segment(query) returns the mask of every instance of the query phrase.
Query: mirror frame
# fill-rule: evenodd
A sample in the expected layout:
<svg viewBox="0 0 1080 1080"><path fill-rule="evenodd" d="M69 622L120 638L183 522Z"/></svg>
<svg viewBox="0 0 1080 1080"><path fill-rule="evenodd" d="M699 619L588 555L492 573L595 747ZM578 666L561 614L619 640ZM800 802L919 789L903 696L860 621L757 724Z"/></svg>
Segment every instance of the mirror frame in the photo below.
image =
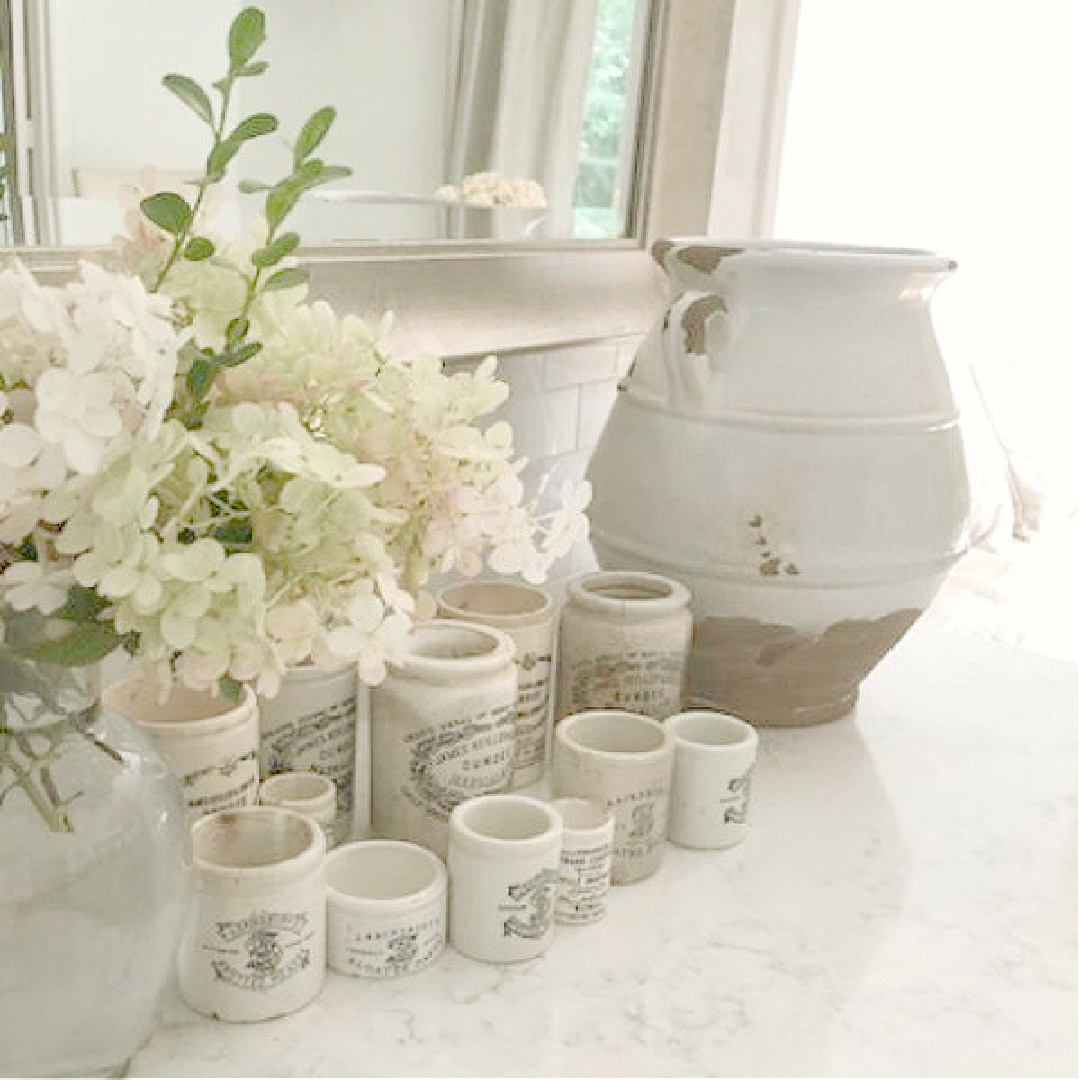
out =
<svg viewBox="0 0 1080 1080"><path fill-rule="evenodd" d="M311 296L328 300L340 313L353 312L376 323L388 310L394 315L389 348L454 358L527 351L645 333L666 293L664 277L648 253L656 237L704 234L708 228L736 0L657 0L644 81L645 107L638 135L638 182L632 217L637 235L629 240L544 243L362 243L303 248L299 254L311 273ZM74 272L78 259L98 249L23 249L13 250L44 280L64 280Z"/></svg>

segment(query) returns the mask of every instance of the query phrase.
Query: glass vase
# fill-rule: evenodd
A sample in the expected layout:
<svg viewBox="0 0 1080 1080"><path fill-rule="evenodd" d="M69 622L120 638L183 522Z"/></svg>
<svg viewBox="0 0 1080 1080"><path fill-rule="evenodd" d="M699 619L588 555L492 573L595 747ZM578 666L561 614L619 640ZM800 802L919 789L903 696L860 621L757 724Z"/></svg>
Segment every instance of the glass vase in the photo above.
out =
<svg viewBox="0 0 1080 1080"><path fill-rule="evenodd" d="M152 745L130 723L100 707L98 669L57 667L14 659L0 649L0 910L0 1074L22 1076L121 1075L133 1054L151 1033L161 992L171 974L181 918L188 894L189 842L179 786Z"/></svg>

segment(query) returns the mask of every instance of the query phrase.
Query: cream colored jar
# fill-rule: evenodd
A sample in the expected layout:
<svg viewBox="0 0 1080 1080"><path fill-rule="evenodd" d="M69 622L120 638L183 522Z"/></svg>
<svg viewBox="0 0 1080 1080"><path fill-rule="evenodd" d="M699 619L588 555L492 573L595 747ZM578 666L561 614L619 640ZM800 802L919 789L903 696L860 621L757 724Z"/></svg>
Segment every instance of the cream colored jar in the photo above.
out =
<svg viewBox="0 0 1080 1080"><path fill-rule="evenodd" d="M332 853L327 862L328 938L328 966L342 974L372 978L388 978L415 973L432 963L441 954L446 938L447 898L447 873L441 860L429 850L405 841L369 840L346 844Z"/></svg>
<svg viewBox="0 0 1080 1080"><path fill-rule="evenodd" d="M194 894L178 957L179 987L184 998L195 1011L226 1021L257 1021L284 1015L310 1002L323 987L326 966L325 838L322 830L311 818L277 806L255 806L215 813L196 822L193 828Z"/></svg>
<svg viewBox="0 0 1080 1080"><path fill-rule="evenodd" d="M258 796L258 713L255 695L249 687L243 687L239 701L175 684L165 701L160 701L157 687L144 679L135 678L113 683L102 692L105 706L133 723L150 736L175 775L179 778L189 815L193 819L219 810L254 804Z"/></svg>
<svg viewBox="0 0 1080 1080"><path fill-rule="evenodd" d="M276 697L260 700L260 771L263 778L285 771L311 770L330 778L337 788L337 808L331 831L334 842L342 842L355 832L365 836L369 825L370 780L368 715L366 708L359 708L360 694L356 664L350 664L326 671L311 665L289 667Z"/></svg>
<svg viewBox="0 0 1080 1080"><path fill-rule="evenodd" d="M410 636L404 658L371 693L372 743L372 831L376 837L412 841L445 858L449 815L466 798L508 788L513 762L517 685L513 642L503 631L460 621L438 619L417 624Z"/></svg>
<svg viewBox="0 0 1080 1080"><path fill-rule="evenodd" d="M562 837L562 821L553 807L537 798L516 794L493 794L468 800L453 810L447 867L450 879L449 934L453 947L472 959L492 963L514 962L539 956L549 947L554 934L554 914Z"/></svg>
<svg viewBox="0 0 1080 1080"><path fill-rule="evenodd" d="M495 627L507 633L514 642L518 681L517 712L515 730L515 747L511 787L516 789L541 779L545 770L550 733L555 611L551 600L542 589L519 582L503 581L471 581L449 587L437 598L440 616Z"/></svg>
<svg viewBox="0 0 1080 1080"><path fill-rule="evenodd" d="M259 788L259 802L263 805L276 805L301 813L318 823L326 834L328 848L336 845L336 839L334 826L337 818L337 790L334 782L327 777L312 771L294 771L274 774L261 782Z"/></svg>
<svg viewBox="0 0 1080 1080"><path fill-rule="evenodd" d="M631 571L602 571L584 574L570 580L560 622L558 653L558 717L590 709L624 709L661 719L681 710L692 630L689 590L681 583L656 574Z"/></svg>
<svg viewBox="0 0 1080 1080"><path fill-rule="evenodd" d="M640 714L615 710L595 710L567 716L556 726L553 759L553 793L560 798L573 796L592 800L608 808L615 820L611 877L612 884L629 884L650 877L661 865L668 829L673 769L674 737L661 722Z"/></svg>

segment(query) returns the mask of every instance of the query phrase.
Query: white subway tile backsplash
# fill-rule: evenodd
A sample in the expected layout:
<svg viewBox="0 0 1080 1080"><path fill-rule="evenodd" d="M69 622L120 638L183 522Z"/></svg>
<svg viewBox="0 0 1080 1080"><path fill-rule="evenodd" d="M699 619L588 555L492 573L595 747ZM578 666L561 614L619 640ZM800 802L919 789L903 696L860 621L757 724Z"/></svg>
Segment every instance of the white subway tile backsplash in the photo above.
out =
<svg viewBox="0 0 1080 1080"><path fill-rule="evenodd" d="M557 389L611 379L616 375L617 346L609 341L557 350L549 353L544 357L545 377L544 384L546 389Z"/></svg>
<svg viewBox="0 0 1080 1080"><path fill-rule="evenodd" d="M508 401L491 417L491 421L504 420L509 422L514 432L514 445L518 455L525 455L531 459L569 453L577 449L579 395L577 388L537 393L524 393L514 379L510 379L511 391Z"/></svg>

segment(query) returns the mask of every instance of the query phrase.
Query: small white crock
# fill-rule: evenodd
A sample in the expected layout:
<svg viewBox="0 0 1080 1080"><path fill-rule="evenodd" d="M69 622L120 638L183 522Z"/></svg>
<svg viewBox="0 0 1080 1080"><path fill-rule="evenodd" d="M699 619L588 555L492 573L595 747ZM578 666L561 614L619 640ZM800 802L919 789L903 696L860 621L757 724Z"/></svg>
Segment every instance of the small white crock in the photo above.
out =
<svg viewBox="0 0 1080 1080"><path fill-rule="evenodd" d="M323 831L312 819L278 806L255 806L217 812L194 823L192 834L194 893L178 956L179 987L184 998L195 1011L225 1021L258 1021L289 1014L314 999L324 985L326 965L326 929L325 840Z"/></svg>
<svg viewBox="0 0 1080 1080"><path fill-rule="evenodd" d="M111 684L103 691L103 704L147 733L180 781L189 816L193 819L219 810L254 804L258 797L259 772L258 759L259 732L257 703L252 689L243 686L239 703L225 696L174 685L162 703L156 685L136 677Z"/></svg>
<svg viewBox="0 0 1080 1080"><path fill-rule="evenodd" d="M517 794L493 794L474 798L460 804L451 815L448 862L450 882L449 928L451 945L464 955L483 962L502 963L530 959L545 952L554 934L554 912L563 829L561 818L550 804L529 796Z"/></svg>
<svg viewBox="0 0 1080 1080"><path fill-rule="evenodd" d="M442 861L429 850L408 842L388 840L366 840L345 844L333 852L327 859L327 954L329 967L343 974L373 978L385 978L415 973L432 963L440 954L446 941L447 873Z"/></svg>
<svg viewBox="0 0 1080 1080"><path fill-rule="evenodd" d="M519 582L507 581L470 581L449 586L438 596L438 610L441 617L473 622L498 628L508 634L514 643L518 682L517 710L513 770L511 789L517 789L541 779L545 771L550 733L555 614L553 602L542 589Z"/></svg>
<svg viewBox="0 0 1080 1080"><path fill-rule="evenodd" d="M562 849L555 915L557 922L569 924L586 924L598 921L605 915L611 876L613 844L615 823L613 815L606 807L592 800L576 797L565 797L554 800L553 804L563 823Z"/></svg>
<svg viewBox="0 0 1080 1080"><path fill-rule="evenodd" d="M449 816L455 806L469 797L506 789L511 781L517 686L512 639L498 629L455 620L437 619L416 624L408 639L404 657L371 692L372 750L372 831L377 838L409 840L445 857Z"/></svg>
<svg viewBox="0 0 1080 1080"><path fill-rule="evenodd" d="M335 842L341 842L353 834L366 835L370 824L370 738L366 691L360 689L357 666L351 663L327 670L308 664L288 667L278 693L272 698L259 698L260 730L260 773L264 778L279 772L311 770L329 777L337 787L337 814L331 830Z"/></svg>
<svg viewBox="0 0 1080 1080"><path fill-rule="evenodd" d="M689 590L682 583L657 574L635 571L598 571L579 575L567 582L567 598L560 617L556 717L594 709L620 709L640 713L660 719L682 709L692 629Z"/></svg>
<svg viewBox="0 0 1080 1080"><path fill-rule="evenodd" d="M338 797L336 785L330 778L312 771L295 771L275 774L263 780L259 787L259 802L263 805L277 805L303 814L315 821L322 827L326 835L328 848L335 846L336 840L334 825L337 818Z"/></svg>
<svg viewBox="0 0 1080 1080"><path fill-rule="evenodd" d="M576 796L594 800L609 808L615 819L612 871L612 884L628 884L647 878L660 868L668 826L674 745L672 736L659 721L637 713L615 710L591 710L566 717L556 725L553 761L553 790L556 797Z"/></svg>
<svg viewBox="0 0 1080 1080"><path fill-rule="evenodd" d="M741 842L747 833L751 775L758 747L758 733L749 723L728 714L704 709L688 711L668 717L664 724L674 738L675 752L669 838L679 845L700 849L726 848Z"/></svg>

